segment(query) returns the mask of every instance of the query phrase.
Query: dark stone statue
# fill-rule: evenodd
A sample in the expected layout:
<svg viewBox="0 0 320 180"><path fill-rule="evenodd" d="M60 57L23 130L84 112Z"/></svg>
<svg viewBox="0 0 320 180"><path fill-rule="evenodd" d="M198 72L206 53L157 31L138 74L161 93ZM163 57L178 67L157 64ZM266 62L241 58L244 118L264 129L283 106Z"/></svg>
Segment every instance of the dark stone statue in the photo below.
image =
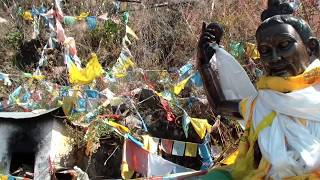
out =
<svg viewBox="0 0 320 180"><path fill-rule="evenodd" d="M225 97L220 83L219 73L216 67L215 61L210 61L214 54L216 45L220 43L223 33L222 27L218 23L203 24L202 31L198 44L198 67L201 74L209 103L214 112L218 114L228 113L237 116L243 116L247 121L247 126L243 137L241 138L239 146L239 156L231 170L214 170L203 179L265 179L281 179L285 177L299 176L300 177L312 177L304 174L312 173L311 169L316 168L317 173L320 168L318 164L312 164L313 161L318 161L317 156L306 161L305 154L320 153L320 149L315 149L319 137L318 130L312 131L319 127L318 120L314 121L310 119L306 121L300 121L301 116L293 116L288 111L284 113L276 111L283 108L275 107L280 100L284 103L285 109L298 109L303 113L310 110L318 109L318 102L314 103L313 98L320 95L319 86L320 78L319 63L313 74L305 74L312 63L319 61L319 41L315 38L309 25L302 19L291 15L293 11L292 7L287 3L282 3L278 0L269 0L267 10L263 11L261 18L262 22L259 26L256 32L256 40L261 62L264 68L265 76L270 79L276 78L282 82L294 79L301 78L301 83L311 79L316 82L307 87L315 89L312 94L304 93L308 91L300 91L299 97L291 94L294 90L278 92L271 88L266 91L260 92L255 96L246 112L250 111L250 115L244 115L241 107L242 99L229 101ZM291 131L287 129L287 125L282 125L280 121L285 122L302 129L295 131ZM281 145L281 153L287 157L270 158L272 153L278 153L280 148L273 144ZM309 110L299 109L299 104L310 103ZM263 99L267 93L272 97L280 97L279 101L275 98L271 101ZM284 97L297 103L285 104L282 97ZM276 139L272 139L271 136L280 131ZM313 138L308 145L304 143L309 138ZM295 82L297 86L301 86L300 80ZM259 99L260 103L256 109L256 103ZM267 128L263 135L258 134ZM308 100L300 98L305 96ZM273 123L276 116L277 122ZM289 163L286 159L292 160ZM271 108L270 103L274 105ZM266 113L261 115L258 113Z"/></svg>
<svg viewBox="0 0 320 180"><path fill-rule="evenodd" d="M281 4L277 1L269 1L269 8L263 12L261 17L263 21L256 31L256 38L259 52L261 56L261 61L267 76L281 76L283 77L301 74L313 60L319 57L319 42L314 36L308 24L300 18L289 15L293 11L287 3ZM218 113L238 113L239 109L239 101L226 101L219 84L219 77L217 72L212 69L209 63L210 60L215 53L212 47L215 43L219 44L223 34L223 29L218 23L212 23L207 26L204 22L198 46L198 66L204 82L208 100L213 110Z"/></svg>

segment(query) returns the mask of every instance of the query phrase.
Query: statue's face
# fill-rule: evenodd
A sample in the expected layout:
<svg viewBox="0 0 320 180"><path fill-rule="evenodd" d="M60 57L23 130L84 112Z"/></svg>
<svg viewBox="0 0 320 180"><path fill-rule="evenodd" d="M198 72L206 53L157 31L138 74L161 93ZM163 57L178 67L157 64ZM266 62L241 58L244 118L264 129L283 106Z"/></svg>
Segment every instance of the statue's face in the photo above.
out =
<svg viewBox="0 0 320 180"><path fill-rule="evenodd" d="M306 68L310 63L310 58L308 54L307 49L300 36L297 32L291 25L287 24L278 24L273 26L269 26L266 28L260 31L257 35L258 49L260 53L262 63L265 69L268 76L280 76L284 77L289 76L295 76L303 73Z"/></svg>

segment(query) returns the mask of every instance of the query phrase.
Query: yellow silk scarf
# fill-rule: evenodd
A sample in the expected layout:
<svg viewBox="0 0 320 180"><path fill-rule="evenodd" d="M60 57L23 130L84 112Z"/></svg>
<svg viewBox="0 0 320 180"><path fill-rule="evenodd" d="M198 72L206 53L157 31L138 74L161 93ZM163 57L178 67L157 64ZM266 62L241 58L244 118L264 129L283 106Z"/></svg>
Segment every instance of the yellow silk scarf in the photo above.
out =
<svg viewBox="0 0 320 180"><path fill-rule="evenodd" d="M320 83L320 67L317 67L296 76L285 77L269 76L261 77L257 83L257 85L256 83L258 89L270 89L281 92L288 92L303 89L310 86L315 84Z"/></svg>

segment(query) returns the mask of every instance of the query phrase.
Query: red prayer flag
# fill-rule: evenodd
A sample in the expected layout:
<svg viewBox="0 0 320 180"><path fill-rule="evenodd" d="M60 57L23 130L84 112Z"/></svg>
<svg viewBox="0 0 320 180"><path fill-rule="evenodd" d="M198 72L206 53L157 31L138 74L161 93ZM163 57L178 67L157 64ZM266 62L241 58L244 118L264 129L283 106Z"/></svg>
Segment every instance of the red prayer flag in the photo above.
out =
<svg viewBox="0 0 320 180"><path fill-rule="evenodd" d="M173 145L173 141L168 139L161 139L161 143L160 148L161 150L168 154L171 154L172 152Z"/></svg>
<svg viewBox="0 0 320 180"><path fill-rule="evenodd" d="M160 98L160 101L163 107L167 113L167 120L170 121L174 121L176 119L175 116L172 111L167 101L162 98Z"/></svg>
<svg viewBox="0 0 320 180"><path fill-rule="evenodd" d="M123 157L123 160L127 162L129 169L142 174L145 175L147 175L148 169L148 151L147 151L142 148L138 146L130 140L126 140L125 143L124 153L125 157Z"/></svg>

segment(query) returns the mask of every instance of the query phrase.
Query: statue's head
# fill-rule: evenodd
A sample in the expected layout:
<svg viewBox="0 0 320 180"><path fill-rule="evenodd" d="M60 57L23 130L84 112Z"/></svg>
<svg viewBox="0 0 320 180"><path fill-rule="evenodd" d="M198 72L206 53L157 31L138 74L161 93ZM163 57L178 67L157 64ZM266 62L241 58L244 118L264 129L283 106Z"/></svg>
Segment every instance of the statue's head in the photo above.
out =
<svg viewBox="0 0 320 180"><path fill-rule="evenodd" d="M290 15L294 11L288 3L281 3L275 0L269 0L268 9L263 12L261 18L263 22L258 28L256 32L256 37L262 63L268 76L294 76L303 73L304 71L313 60L319 57L319 42L313 35L311 28L305 21L300 18Z"/></svg>

